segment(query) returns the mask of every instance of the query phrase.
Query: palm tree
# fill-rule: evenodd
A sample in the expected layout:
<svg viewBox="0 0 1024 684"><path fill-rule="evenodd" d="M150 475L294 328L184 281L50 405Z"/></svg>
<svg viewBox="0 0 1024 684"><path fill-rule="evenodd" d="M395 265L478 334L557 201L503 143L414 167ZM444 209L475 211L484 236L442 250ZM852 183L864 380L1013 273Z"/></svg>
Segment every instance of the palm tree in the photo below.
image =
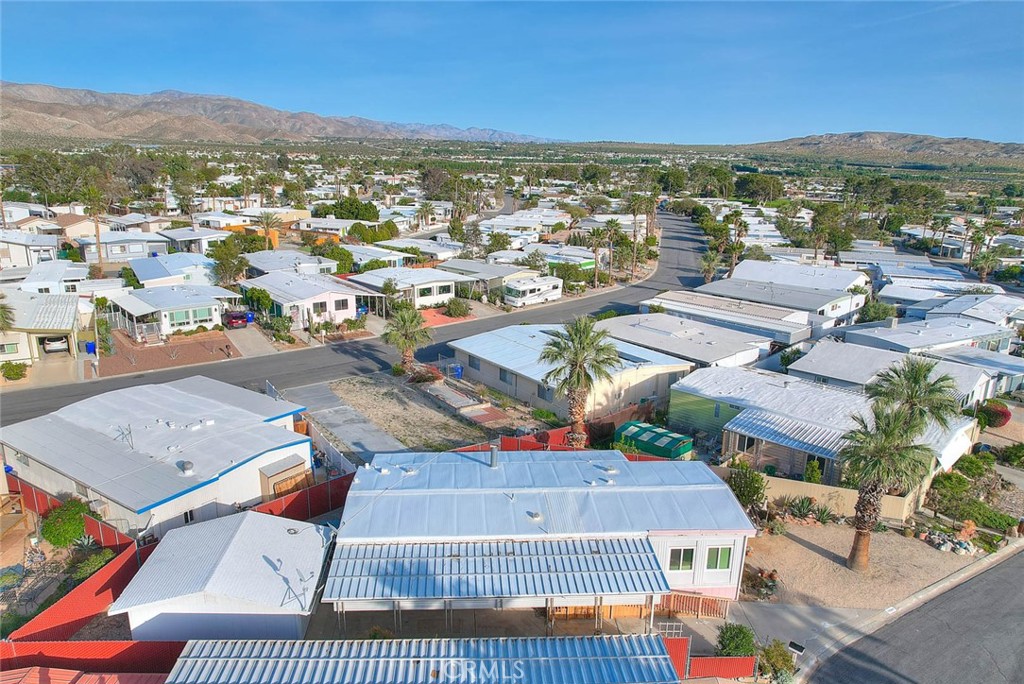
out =
<svg viewBox="0 0 1024 684"><path fill-rule="evenodd" d="M13 328L15 319L14 310L11 305L4 301L6 297L6 293L0 292L0 333L4 333L9 331Z"/></svg>
<svg viewBox="0 0 1024 684"><path fill-rule="evenodd" d="M97 263L102 269L103 259L103 254L101 242L99 217L107 208L105 201L103 192L97 186L90 186L85 190L83 199L85 200L86 205L85 209L93 221L94 231L96 246Z"/></svg>
<svg viewBox="0 0 1024 684"><path fill-rule="evenodd" d="M564 330L558 333L544 345L539 358L541 362L554 365L553 369L544 375L543 382L547 385L553 385L559 396L564 396L568 400L569 416L571 427L568 437L568 446L582 449L586 444L585 420L588 398L596 382L611 379L610 371L620 365L618 353L606 330L595 329L595 320L588 316L580 316L564 326Z"/></svg>
<svg viewBox="0 0 1024 684"><path fill-rule="evenodd" d="M596 290L599 284L599 267L598 250L604 244L608 230L601 227L593 227L590 233L590 243L595 255L594 272L594 279L593 286ZM609 256L610 259L610 251Z"/></svg>
<svg viewBox="0 0 1024 684"><path fill-rule="evenodd" d="M434 205L428 201L420 205L415 213L415 217L417 221L417 227L421 227L425 223L429 223L430 219L434 216Z"/></svg>
<svg viewBox="0 0 1024 684"><path fill-rule="evenodd" d="M418 310L411 308L400 308L395 312L385 328L381 338L385 343L396 348L402 355L401 367L408 373L412 368L415 351L426 344L431 340L431 333L425 326L425 320Z"/></svg>
<svg viewBox="0 0 1024 684"><path fill-rule="evenodd" d="M720 255L717 251L709 250L702 255L700 263L700 269L706 283L710 283L714 278L722 264L722 260Z"/></svg>
<svg viewBox="0 0 1024 684"><path fill-rule="evenodd" d="M948 428L951 419L959 413L954 380L947 373L936 378L931 375L938 361L908 355L902 362L881 372L866 387L867 395L884 409L902 409L906 411L908 420L906 427L912 439L918 437L926 427L929 419L933 420L942 428Z"/></svg>
<svg viewBox="0 0 1024 684"><path fill-rule="evenodd" d="M609 283L613 282L612 274L613 270L614 245L621 236L621 223L616 219L610 219L604 223L607 232L608 248L609 252L608 257L608 265Z"/></svg>
<svg viewBox="0 0 1024 684"><path fill-rule="evenodd" d="M894 488L908 490L920 484L935 456L931 446L915 443L916 437L907 430L907 425L913 421L906 407L886 407L876 401L872 406L872 417L870 421L859 415L853 416L857 426L844 436L848 444L839 453L840 460L848 475L859 482L857 502L855 506L855 538L846 564L850 569L860 572L868 570L871 535L880 518L882 496Z"/></svg>
<svg viewBox="0 0 1024 684"><path fill-rule="evenodd" d="M985 283L989 274L998 269L1001 263L1000 259L990 251L985 251L977 254L974 258L971 264L978 275L980 282Z"/></svg>
<svg viewBox="0 0 1024 684"><path fill-rule="evenodd" d="M635 278L636 274L638 243L638 227L637 218L639 214L644 214L646 209L645 196L637 193L632 193L628 199L626 204L626 208L633 218L633 237L632 235L633 248L631 274L631 279Z"/></svg>
<svg viewBox="0 0 1024 684"><path fill-rule="evenodd" d="M265 249L269 250L271 247L271 232L280 230L282 226L282 222L279 216L272 212L261 212L255 224L259 226L265 237Z"/></svg>

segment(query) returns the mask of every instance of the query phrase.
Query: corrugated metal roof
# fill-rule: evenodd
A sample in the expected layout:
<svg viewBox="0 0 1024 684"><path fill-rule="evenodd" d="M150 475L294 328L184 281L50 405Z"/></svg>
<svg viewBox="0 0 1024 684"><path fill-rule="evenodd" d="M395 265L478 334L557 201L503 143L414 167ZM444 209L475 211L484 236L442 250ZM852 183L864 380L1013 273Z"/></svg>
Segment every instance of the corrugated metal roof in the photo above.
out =
<svg viewBox="0 0 1024 684"><path fill-rule="evenodd" d="M816 311L838 300L849 299L850 294L827 289L802 287L778 283L768 283L733 277L710 282L695 289L697 293L728 297L746 301L811 311Z"/></svg>
<svg viewBox="0 0 1024 684"><path fill-rule="evenodd" d="M883 326L870 328L854 329L847 331L845 337L848 342L871 347L878 347L906 351L926 349L936 346L963 343L986 338L1016 336L1008 328L978 320L962 320L955 318L939 318L930 320L900 323L897 327L893 328Z"/></svg>
<svg viewBox="0 0 1024 684"><path fill-rule="evenodd" d="M456 283L463 282L470 283L475 282L475 278L431 268L388 267L354 275L349 280L379 290L388 279L394 280L398 288L402 289L437 283Z"/></svg>
<svg viewBox="0 0 1024 684"><path fill-rule="evenodd" d="M806 422L758 409L748 409L741 412L724 426L724 430L734 432L826 458L834 459L845 444L842 431Z"/></svg>
<svg viewBox="0 0 1024 684"><path fill-rule="evenodd" d="M762 348L767 349L771 342L769 337L736 331L705 322L681 318L667 314L639 314L615 317L598 322L596 328L606 330L615 339L662 351L673 356L709 365L745 352Z"/></svg>
<svg viewBox="0 0 1024 684"><path fill-rule="evenodd" d="M497 467L489 468L489 454L466 454L463 463L440 458L436 463L421 460L412 466L386 467L377 464L357 470L341 522L339 536L346 540L403 541L467 539L476 540L598 535L615 536L643 534L653 530L672 531L714 530L753 531L751 524L726 484L703 463L686 461L650 462L609 461L605 456L591 461L588 452L566 452L574 457L537 463L499 454Z"/></svg>
<svg viewBox="0 0 1024 684"><path fill-rule="evenodd" d="M167 680L168 684L429 684L481 684L485 682L518 681L529 684L677 684L679 679L661 637L652 635L618 635L612 636L466 639L372 640L354 641L189 641Z"/></svg>
<svg viewBox="0 0 1024 684"><path fill-rule="evenodd" d="M243 289L261 288L267 291L275 302L284 305L301 302L330 293L364 296L377 296L377 293L355 284L322 274L305 274L283 271L274 271L259 277L242 281L241 285Z"/></svg>
<svg viewBox="0 0 1024 684"><path fill-rule="evenodd" d="M776 282L794 286L845 291L852 286L869 282L867 276L860 271L837 267L820 267L798 264L746 260L738 263L732 275L738 278L763 282Z"/></svg>
<svg viewBox="0 0 1024 684"><path fill-rule="evenodd" d="M267 273L277 271L295 271L297 267L302 265L329 268L332 273L336 270L337 262L323 257L313 256L297 250L264 250L244 255L251 267Z"/></svg>
<svg viewBox="0 0 1024 684"><path fill-rule="evenodd" d="M13 309L14 315L13 330L19 330L43 332L71 332L77 327L79 297L75 294L53 294L29 292L6 287L2 289L6 297L6 301Z"/></svg>
<svg viewBox="0 0 1024 684"><path fill-rule="evenodd" d="M335 549L323 598L325 602L363 600L498 598L665 594L669 588L651 544L647 538L578 539L404 544L361 544L339 543Z"/></svg>
<svg viewBox="0 0 1024 684"><path fill-rule="evenodd" d="M80 671L34 666L30 667L0 671L0 684L72 684L78 681L82 674Z"/></svg>
<svg viewBox="0 0 1024 684"><path fill-rule="evenodd" d="M261 613L310 613L331 537L330 528L256 512L248 511L174 529L165 534L151 556L108 610L108 615L120 614L141 606L181 599L193 595L228 598L245 605L258 606ZM224 603L218 603L220 612L225 610Z"/></svg>

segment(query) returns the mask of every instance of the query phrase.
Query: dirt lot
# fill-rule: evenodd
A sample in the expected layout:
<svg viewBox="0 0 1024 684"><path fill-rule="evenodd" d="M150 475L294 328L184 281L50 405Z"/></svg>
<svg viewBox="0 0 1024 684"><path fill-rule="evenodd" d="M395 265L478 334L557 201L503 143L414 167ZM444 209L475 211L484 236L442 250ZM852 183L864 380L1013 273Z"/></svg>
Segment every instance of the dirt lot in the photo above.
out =
<svg viewBox="0 0 1024 684"><path fill-rule="evenodd" d="M905 537L892 531L871 535L871 569L862 575L846 568L845 561L852 545L854 530L851 526L834 524L820 527L790 525L785 536L770 535L750 540L750 546L753 552L747 559L748 567L776 569L780 578L778 597L780 603L815 605L842 608L884 609L976 560L983 554L972 557L937 551L921 540Z"/></svg>
<svg viewBox="0 0 1024 684"><path fill-rule="evenodd" d="M437 451L488 441L490 435L485 429L468 423L438 407L415 387L408 384L402 379L380 373L369 376L346 378L333 384L332 391L378 426L412 450Z"/></svg>
<svg viewBox="0 0 1024 684"><path fill-rule="evenodd" d="M70 641L131 641L131 630L127 614L108 616L104 614L96 617L70 638Z"/></svg>
<svg viewBox="0 0 1024 684"><path fill-rule="evenodd" d="M232 344L223 332L213 331L187 336L172 336L165 345L153 346L137 345L121 331L114 331L113 336L116 353L110 356L104 356L100 361L99 375L102 377L175 367L239 357L240 353Z"/></svg>

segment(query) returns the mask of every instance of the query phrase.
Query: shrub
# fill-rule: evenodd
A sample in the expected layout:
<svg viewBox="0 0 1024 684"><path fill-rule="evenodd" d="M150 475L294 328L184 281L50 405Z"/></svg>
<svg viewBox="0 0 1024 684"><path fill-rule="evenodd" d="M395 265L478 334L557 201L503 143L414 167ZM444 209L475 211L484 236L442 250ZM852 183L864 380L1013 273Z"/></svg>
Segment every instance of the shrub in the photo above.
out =
<svg viewBox="0 0 1024 684"><path fill-rule="evenodd" d="M822 480L822 474L820 466L817 460L807 462L804 473L804 481L809 483L820 484Z"/></svg>
<svg viewBox="0 0 1024 684"><path fill-rule="evenodd" d="M540 408L536 408L532 410L531 414L534 419L551 425L560 425L561 421L555 413L549 410Z"/></svg>
<svg viewBox="0 0 1024 684"><path fill-rule="evenodd" d="M26 363L22 363L7 361L0 364L0 373L6 380L13 381L20 380L26 376L28 367Z"/></svg>
<svg viewBox="0 0 1024 684"><path fill-rule="evenodd" d="M980 477L986 474L991 469L991 465L974 455L965 455L958 460L954 467L958 471L967 477L972 479Z"/></svg>
<svg viewBox="0 0 1024 684"><path fill-rule="evenodd" d="M297 341L295 337L289 333L285 333L274 331L273 335L275 340L281 342L288 344L293 344Z"/></svg>
<svg viewBox="0 0 1024 684"><path fill-rule="evenodd" d="M469 316L472 310L468 300L460 298L452 298L447 304L445 311L445 315L451 318L463 318Z"/></svg>
<svg viewBox="0 0 1024 684"><path fill-rule="evenodd" d="M786 644L777 639L773 639L769 644L761 649L760 660L759 660L762 672L774 678L778 677L781 673L792 673L795 669L793 657Z"/></svg>
<svg viewBox="0 0 1024 684"><path fill-rule="evenodd" d="M80 582L86 579L92 575L114 558L115 554L111 549L105 548L97 552L91 554L75 565L71 572L71 576L76 582Z"/></svg>
<svg viewBox="0 0 1024 684"><path fill-rule="evenodd" d="M816 520L823 525L834 522L837 516L827 505L818 505L814 507L812 512Z"/></svg>
<svg viewBox="0 0 1024 684"><path fill-rule="evenodd" d="M791 514L795 517L801 518L805 518L811 515L814 511L814 501L809 497L801 497L794 500L789 509Z"/></svg>
<svg viewBox="0 0 1024 684"><path fill-rule="evenodd" d="M766 499L765 492L766 482L764 476L751 469L746 463L740 462L730 475L728 484L739 501L745 508L749 509L761 506Z"/></svg>
<svg viewBox="0 0 1024 684"><path fill-rule="evenodd" d="M344 323L346 330L351 332L352 331L364 330L366 327L366 316L361 316L363 317L347 319Z"/></svg>
<svg viewBox="0 0 1024 684"><path fill-rule="evenodd" d="M45 516L41 530L42 537L55 547L64 548L71 546L75 541L85 535L85 525L83 516L91 514L88 504L80 499L71 498L61 505L54 508Z"/></svg>
<svg viewBox="0 0 1024 684"><path fill-rule="evenodd" d="M371 640L378 640L393 639L395 635L392 631L380 626L372 626L368 632L367 638Z"/></svg>
<svg viewBox="0 0 1024 684"><path fill-rule="evenodd" d="M932 482L926 498L928 505L933 509L941 513L952 514L963 504L969 495L970 481L959 473L951 472L949 473L941 473L935 476Z"/></svg>
<svg viewBox="0 0 1024 684"><path fill-rule="evenodd" d="M84 535L74 541L73 544L74 550L79 553L90 553L97 550L98 548L95 538L90 535Z"/></svg>
<svg viewBox="0 0 1024 684"><path fill-rule="evenodd" d="M787 527L784 521L780 519L774 519L769 522L767 526L767 531L773 535L784 535L787 531Z"/></svg>
<svg viewBox="0 0 1024 684"><path fill-rule="evenodd" d="M1015 467L1024 467L1024 443L1019 443L1000 449L996 455L997 459L1002 463Z"/></svg>
<svg viewBox="0 0 1024 684"><path fill-rule="evenodd" d="M976 500L967 501L960 509L959 515L955 516L963 520L971 520L978 526L997 531L1002 531L1017 525L1018 521L1015 517L997 511L984 502Z"/></svg>
<svg viewBox="0 0 1024 684"><path fill-rule="evenodd" d="M736 623L727 623L719 627L716 651L716 656L751 656L757 654L757 647L753 630L744 625Z"/></svg>
<svg viewBox="0 0 1024 684"><path fill-rule="evenodd" d="M5 590L12 587L18 586L22 580L22 575L17 572L7 569L0 576L0 590Z"/></svg>
<svg viewBox="0 0 1024 684"><path fill-rule="evenodd" d="M35 616L31 615L24 615L17 613L9 609L0 614L0 638L7 638L10 634L29 622Z"/></svg>
<svg viewBox="0 0 1024 684"><path fill-rule="evenodd" d="M613 310L610 310L593 315L594 320L605 320L616 317L619 315L617 311Z"/></svg>
<svg viewBox="0 0 1024 684"><path fill-rule="evenodd" d="M404 367L400 364L394 364L391 368L391 372L392 376L402 376L406 373Z"/></svg>
<svg viewBox="0 0 1024 684"><path fill-rule="evenodd" d="M986 418L987 427L998 428L1005 426L1012 418L1012 414L1006 404L1000 401L994 399L990 399L979 409L979 416L984 414Z"/></svg>
<svg viewBox="0 0 1024 684"><path fill-rule="evenodd" d="M409 381L415 383L423 383L439 381L443 379L442 373L436 368L432 366L419 366L410 373Z"/></svg>

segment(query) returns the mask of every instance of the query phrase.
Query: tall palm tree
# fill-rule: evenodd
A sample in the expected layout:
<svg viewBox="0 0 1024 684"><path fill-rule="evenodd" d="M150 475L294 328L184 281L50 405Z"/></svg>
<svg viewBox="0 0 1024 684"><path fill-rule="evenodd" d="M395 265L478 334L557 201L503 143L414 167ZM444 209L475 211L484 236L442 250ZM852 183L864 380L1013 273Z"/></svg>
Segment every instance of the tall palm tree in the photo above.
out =
<svg viewBox="0 0 1024 684"><path fill-rule="evenodd" d="M434 205L428 201L420 205L415 213L415 217L417 222L417 226L420 227L425 223L429 223L430 219L434 216Z"/></svg>
<svg viewBox="0 0 1024 684"><path fill-rule="evenodd" d="M948 374L932 377L937 361L914 356L906 356L902 362L879 373L866 387L867 395L884 409L905 409L908 418L907 429L913 432L910 438L916 438L922 433L930 418L943 428L948 428L951 420L959 411L954 380Z"/></svg>
<svg viewBox="0 0 1024 684"><path fill-rule="evenodd" d="M722 264L720 253L714 250L709 250L702 255L700 263L700 269L706 283L710 283L714 278Z"/></svg>
<svg viewBox="0 0 1024 684"><path fill-rule="evenodd" d="M431 334L429 329L425 327L425 320L420 312L412 308L400 308L393 315L386 326L381 338L385 343L396 348L402 355L401 367L407 372L413 368L415 350L431 341Z"/></svg>
<svg viewBox="0 0 1024 684"><path fill-rule="evenodd" d="M553 385L558 395L567 397L571 429L568 438L568 446L576 448L586 447L587 438L585 427L587 403L590 393L597 382L610 379L612 370L621 364L617 351L606 330L597 330L593 317L581 316L576 318L544 345L538 360L555 366L542 378L545 385Z"/></svg>
<svg viewBox="0 0 1024 684"><path fill-rule="evenodd" d="M15 318L13 307L5 301L6 294L0 291L0 333L7 332L13 329Z"/></svg>
<svg viewBox="0 0 1024 684"><path fill-rule="evenodd" d="M608 265L609 283L613 282L613 277L614 249L615 243L619 240L622 231L621 224L617 219L610 219L604 223L607 232L608 248L609 252L608 257Z"/></svg>
<svg viewBox="0 0 1024 684"><path fill-rule="evenodd" d="M880 518L882 496L892 488L908 490L918 485L926 474L935 455L931 447L915 442L916 436L907 431L907 425L913 421L905 407L886 407L877 402L872 405L872 416L870 420L860 415L853 416L857 426L844 436L847 443L838 456L847 474L859 482L857 502L855 506L855 538L846 564L850 569L861 572L867 570L869 565L871 535Z"/></svg>
<svg viewBox="0 0 1024 684"><path fill-rule="evenodd" d="M594 279L593 286L596 290L599 284L599 274L600 270L599 266L598 251L604 244L607 238L606 235L608 232L607 228L597 227L593 227L590 233L590 243L595 255L594 272ZM609 251L609 260L611 255Z"/></svg>
<svg viewBox="0 0 1024 684"><path fill-rule="evenodd" d="M99 216L108 209L102 190L96 186L90 186L85 190L83 199L86 205L85 210L92 219L94 228L94 234L96 245L97 264L102 268L103 262L103 252L101 242L101 233L100 229Z"/></svg>
<svg viewBox="0 0 1024 684"><path fill-rule="evenodd" d="M638 249L638 226L637 217L646 212L646 207L645 196L638 193L632 193L628 199L626 205L626 210L633 216L632 255L631 278L635 278L636 272Z"/></svg>
<svg viewBox="0 0 1024 684"><path fill-rule="evenodd" d="M268 250L271 248L271 232L280 230L282 226L282 222L279 216L272 212L267 211L261 213L257 219L256 223L260 228L265 238L265 249Z"/></svg>
<svg viewBox="0 0 1024 684"><path fill-rule="evenodd" d="M980 282L984 283L987 282L988 275L999 268L1000 263L1000 259L990 251L984 251L977 254L974 258L971 264L979 278Z"/></svg>

